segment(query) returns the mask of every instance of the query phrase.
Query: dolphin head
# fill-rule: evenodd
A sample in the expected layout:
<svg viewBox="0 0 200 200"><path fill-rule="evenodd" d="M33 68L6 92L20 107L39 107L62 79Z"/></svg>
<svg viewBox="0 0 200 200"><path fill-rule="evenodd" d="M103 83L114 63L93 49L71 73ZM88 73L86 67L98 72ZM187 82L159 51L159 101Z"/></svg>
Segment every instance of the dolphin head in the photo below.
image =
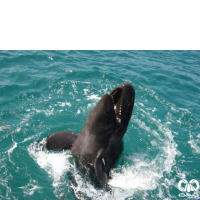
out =
<svg viewBox="0 0 200 200"><path fill-rule="evenodd" d="M119 135L123 136L126 131L129 122L131 117L134 104L135 96L135 91L132 85L128 83L122 83L113 89L110 93L106 94L102 97L98 103L91 111L88 116L87 121L86 119L87 128L89 128L89 132L92 134L102 136L106 139L111 136L114 132Z"/></svg>
<svg viewBox="0 0 200 200"><path fill-rule="evenodd" d="M119 85L112 91L111 90L110 96L112 100L113 104L113 106L116 118L116 122L117 122L121 129L126 130L127 127L131 117L134 104L135 96L135 91L132 85L128 83L123 83Z"/></svg>

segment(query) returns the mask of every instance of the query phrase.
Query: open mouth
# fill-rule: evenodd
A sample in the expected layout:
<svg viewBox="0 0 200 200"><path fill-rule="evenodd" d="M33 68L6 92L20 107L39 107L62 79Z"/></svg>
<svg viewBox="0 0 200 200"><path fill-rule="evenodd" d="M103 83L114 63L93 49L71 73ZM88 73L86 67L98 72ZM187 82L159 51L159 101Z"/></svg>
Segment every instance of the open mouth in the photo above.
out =
<svg viewBox="0 0 200 200"><path fill-rule="evenodd" d="M122 95L122 89L118 88L117 90L116 88L113 92L112 91L110 95L112 100L115 113L117 122L120 124L121 124L121 120L122 112L121 108L122 106L122 97L121 99Z"/></svg>

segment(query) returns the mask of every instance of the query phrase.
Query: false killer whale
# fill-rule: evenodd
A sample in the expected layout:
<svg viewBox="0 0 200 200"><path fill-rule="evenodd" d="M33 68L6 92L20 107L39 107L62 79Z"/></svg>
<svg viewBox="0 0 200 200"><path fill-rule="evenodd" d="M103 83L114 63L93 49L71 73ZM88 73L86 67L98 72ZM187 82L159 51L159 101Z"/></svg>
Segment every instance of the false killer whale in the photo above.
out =
<svg viewBox="0 0 200 200"><path fill-rule="evenodd" d="M98 103L90 112L82 129L78 135L71 131L63 131L54 133L47 137L46 142L46 149L51 150L61 151L66 149L70 149L72 154L74 157L78 166L82 169L86 170L90 175L96 179L101 183L106 184L108 180L110 169L114 166L123 150L123 137L127 129L127 127L131 117L135 99L135 91L132 85L128 83L122 83L113 89L110 93L106 94L100 99Z"/></svg>

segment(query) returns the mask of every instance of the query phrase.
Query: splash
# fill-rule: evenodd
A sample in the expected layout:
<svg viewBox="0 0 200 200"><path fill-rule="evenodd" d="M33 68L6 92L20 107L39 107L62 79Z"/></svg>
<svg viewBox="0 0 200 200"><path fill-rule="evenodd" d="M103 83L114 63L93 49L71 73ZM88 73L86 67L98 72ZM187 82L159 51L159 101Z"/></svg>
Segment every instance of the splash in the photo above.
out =
<svg viewBox="0 0 200 200"><path fill-rule="evenodd" d="M29 153L31 156L40 167L46 171L53 180L53 186L55 187L59 185L62 181L62 178L66 173L70 169L71 165L69 161L69 159L71 156L69 152L70 151L64 151L60 153L54 152L45 151L43 150L43 146L45 143L46 142L45 139L40 142L40 146L35 143L31 144L28 149Z"/></svg>
<svg viewBox="0 0 200 200"><path fill-rule="evenodd" d="M18 187L18 188L23 190L24 196L32 196L35 192L36 191L41 189L41 187L39 187L37 182L38 181L34 180L31 179L27 185L20 187Z"/></svg>

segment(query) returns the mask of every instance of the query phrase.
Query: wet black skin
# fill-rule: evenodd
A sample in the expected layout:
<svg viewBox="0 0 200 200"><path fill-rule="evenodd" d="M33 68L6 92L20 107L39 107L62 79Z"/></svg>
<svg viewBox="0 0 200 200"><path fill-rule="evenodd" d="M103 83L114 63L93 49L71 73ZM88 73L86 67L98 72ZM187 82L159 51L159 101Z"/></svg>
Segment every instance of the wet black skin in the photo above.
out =
<svg viewBox="0 0 200 200"><path fill-rule="evenodd" d="M56 150L60 151L64 149L70 149L77 162L80 167L88 170L90 174L94 176L98 179L100 183L106 183L109 177L109 173L112 167L114 166L123 150L123 137L127 129L127 127L131 117L134 104L135 96L135 91L132 85L128 83L123 83L118 85L115 89L108 94L105 94L100 100L97 105L93 108L89 114L83 127L79 134L77 135L70 131L64 131L55 133L51 135L47 138L46 148L52 150ZM120 113L120 105L121 107L121 116ZM116 105L116 109L114 109L114 105Z"/></svg>

